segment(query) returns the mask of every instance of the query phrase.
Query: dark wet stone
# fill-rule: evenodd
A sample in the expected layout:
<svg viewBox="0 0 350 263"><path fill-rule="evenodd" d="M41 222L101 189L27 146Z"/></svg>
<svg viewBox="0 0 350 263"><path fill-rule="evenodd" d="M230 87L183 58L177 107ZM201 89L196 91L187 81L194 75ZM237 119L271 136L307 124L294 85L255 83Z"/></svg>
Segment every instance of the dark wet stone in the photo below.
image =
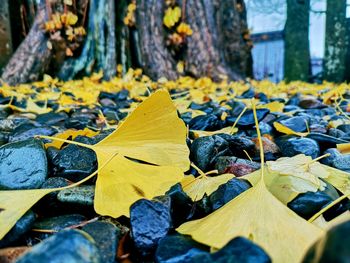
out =
<svg viewBox="0 0 350 263"><path fill-rule="evenodd" d="M39 188L44 182L47 176L48 171L46 154L42 143L40 140L32 139L6 144L0 148L0 189L9 189L13 190L18 189L32 189Z"/></svg>
<svg viewBox="0 0 350 263"><path fill-rule="evenodd" d="M130 208L130 216L131 232L135 246L140 254L143 256L151 256L154 252L158 244L159 240L167 235L172 226L170 208L171 210L171 201L170 197L165 196L152 200L141 199L134 203Z"/></svg>
<svg viewBox="0 0 350 263"><path fill-rule="evenodd" d="M300 96L299 92L298 94L296 94L289 98L289 99L286 104L287 105L292 105L297 106L299 103L301 99Z"/></svg>
<svg viewBox="0 0 350 263"><path fill-rule="evenodd" d="M245 238L241 237L237 237L232 240L221 249L214 253L205 253L199 254L187 261L182 261L188 263L210 263L214 262L219 263L255 263L271 263L271 260L268 254L260 247L249 240Z"/></svg>
<svg viewBox="0 0 350 263"><path fill-rule="evenodd" d="M58 193L57 198L60 202L65 203L73 204L76 205L89 206L93 206L94 198L94 194L95 186L93 185L83 185L81 186L63 190Z"/></svg>
<svg viewBox="0 0 350 263"><path fill-rule="evenodd" d="M344 124L340 125L336 128L342 131L347 134L350 134L350 124Z"/></svg>
<svg viewBox="0 0 350 263"><path fill-rule="evenodd" d="M286 105L283 110L284 112L288 112L301 110L301 108L295 105Z"/></svg>
<svg viewBox="0 0 350 263"><path fill-rule="evenodd" d="M334 200L328 195L324 192L318 191L316 192L308 192L300 194L294 199L290 202L288 203L288 207L300 216L306 219L309 219L315 214L328 204Z"/></svg>
<svg viewBox="0 0 350 263"><path fill-rule="evenodd" d="M247 110L241 117L237 123L237 126L247 128L250 126L254 126L255 124L253 112L252 110ZM265 118L269 113L270 111L267 109L257 109L256 112L257 114L257 118L259 122ZM227 117L227 122L231 125L235 122L237 118L235 117Z"/></svg>
<svg viewBox="0 0 350 263"><path fill-rule="evenodd" d="M228 102L227 105L231 106L232 110L231 111L231 116L236 117L238 117L245 107L246 107L244 103L243 102L235 101L232 100Z"/></svg>
<svg viewBox="0 0 350 263"><path fill-rule="evenodd" d="M0 146L4 145L4 144L8 143L9 136L8 133L2 132L0 132Z"/></svg>
<svg viewBox="0 0 350 263"><path fill-rule="evenodd" d="M97 158L95 152L90 149L71 144L61 150L52 161L52 167L55 175L58 176L63 177L75 182L81 180L95 171L97 164ZM74 140L87 144L91 144L95 140L93 139L86 138L79 136Z"/></svg>
<svg viewBox="0 0 350 263"><path fill-rule="evenodd" d="M53 125L59 125L64 124L64 122L68 117L68 115L64 112L54 113L56 112L51 112L43 114L37 116L36 121L41 124L44 125L52 126Z"/></svg>
<svg viewBox="0 0 350 263"><path fill-rule="evenodd" d="M178 234L170 235L163 238L160 241L155 254L155 262L160 263L173 263L188 262L195 256L202 253L207 253L207 247L200 244L191 239L190 237Z"/></svg>
<svg viewBox="0 0 350 263"><path fill-rule="evenodd" d="M300 100L299 105L301 108L308 109L318 109L326 107L323 103L318 100L314 98L305 98Z"/></svg>
<svg viewBox="0 0 350 263"><path fill-rule="evenodd" d="M272 134L273 130L273 127L265 122L264 121L260 121L262 122L259 122L259 128L261 135L268 134ZM256 137L257 135L256 128L255 125L252 129L248 130L247 131L248 135L252 137Z"/></svg>
<svg viewBox="0 0 350 263"><path fill-rule="evenodd" d="M267 137L262 137L261 139L262 141L264 153L267 154L269 153L278 155L280 151L279 147L271 140ZM256 155L259 155L260 153L260 146L258 138L254 138L251 140L255 143L256 151Z"/></svg>
<svg viewBox="0 0 350 263"><path fill-rule="evenodd" d="M348 263L350 258L350 252L349 248L350 240L350 220L334 227L327 232L325 236L313 245L308 251L302 262L303 263L311 263L315 262L322 263L328 263L332 262L337 263Z"/></svg>
<svg viewBox="0 0 350 263"><path fill-rule="evenodd" d="M252 140L247 137L243 136L232 136L225 134L221 134L223 135L218 135L227 141L229 145L229 149L234 156L243 158L247 158L247 154L243 151L246 151L249 155L253 155L255 152L255 144Z"/></svg>
<svg viewBox="0 0 350 263"><path fill-rule="evenodd" d="M191 147L191 151L190 158L201 170L206 171L210 166L213 161L219 156L225 155L230 151L228 147L228 142L218 135L210 136L201 137L193 141Z"/></svg>
<svg viewBox="0 0 350 263"><path fill-rule="evenodd" d="M76 230L68 230L56 234L38 244L22 256L15 262L20 263L37 263L60 262L89 263L101 263L99 252L95 245L94 240L86 233L82 231Z"/></svg>
<svg viewBox="0 0 350 263"><path fill-rule="evenodd" d="M248 90L242 93L241 98L254 98L255 94L255 90L253 88L249 88Z"/></svg>
<svg viewBox="0 0 350 263"><path fill-rule="evenodd" d="M35 136L40 135L49 136L53 135L57 133L57 129L47 126L37 126L37 124L22 124L22 125L18 127L10 134L9 138L9 142L15 142L24 140L35 137Z"/></svg>
<svg viewBox="0 0 350 263"><path fill-rule="evenodd" d="M333 167L337 168L338 169L346 172L350 172L350 155L340 155L333 159Z"/></svg>
<svg viewBox="0 0 350 263"><path fill-rule="evenodd" d="M87 219L83 216L79 214L70 214L68 215L62 215L60 216L43 218L39 219L34 223L33 228L38 229L45 230L49 230L60 231L68 227L80 224L81 223Z"/></svg>
<svg viewBox="0 0 350 263"><path fill-rule="evenodd" d="M241 159L236 157L222 156L217 158L215 165L215 169L219 170L219 174L228 173L232 173L236 175L237 176L243 176L247 174L251 173L259 169L260 169L260 163L249 161L251 160Z"/></svg>
<svg viewBox="0 0 350 263"><path fill-rule="evenodd" d="M317 142L321 149L322 150L329 149L327 148L332 148L336 147L337 144L348 143L348 141L343 140L339 138L334 137L324 134L311 132L311 133L306 136L306 138L308 138L312 139Z"/></svg>
<svg viewBox="0 0 350 263"><path fill-rule="evenodd" d="M309 138L301 138L290 136L282 136L276 140L276 142L280 149L283 156L288 157L292 157L299 154L304 154L312 157L313 159L319 156L320 152L319 146L318 145L316 141Z"/></svg>
<svg viewBox="0 0 350 263"><path fill-rule="evenodd" d="M192 119L192 112L184 112L186 113L182 113L180 116L180 118L184 121L186 125L190 125L189 124Z"/></svg>
<svg viewBox="0 0 350 263"><path fill-rule="evenodd" d="M93 222L86 225L81 229L89 234L93 238L100 253L101 258L101 262L106 263L114 263L116 258L119 240L121 233L120 229L114 225L108 222L100 221L96 221L98 222Z"/></svg>
<svg viewBox="0 0 350 263"><path fill-rule="evenodd" d="M93 124L92 120L83 116L78 116L70 118L65 121L65 127L68 129L72 128L77 129L83 129L88 126L90 126Z"/></svg>
<svg viewBox="0 0 350 263"><path fill-rule="evenodd" d="M100 104L104 107L111 107L116 106L116 103L112 100L108 98L104 98L104 99L99 100Z"/></svg>
<svg viewBox="0 0 350 263"><path fill-rule="evenodd" d="M26 118L14 118L12 119L6 119L0 120L0 131L7 132L11 132L15 129L21 125L29 122L30 121Z"/></svg>
<svg viewBox="0 0 350 263"><path fill-rule="evenodd" d="M318 124L311 124L309 128L311 132L323 134L326 134L328 131L326 126Z"/></svg>
<svg viewBox="0 0 350 263"><path fill-rule="evenodd" d="M34 206L36 212L37 211L41 213L39 214L45 214L45 216L55 216L59 214L63 211L67 211L66 207L67 206L63 207L62 203L58 202L57 197L57 196L59 192L53 192L46 195ZM69 182L64 178L60 177L50 177L45 181L41 187L42 189L53 188L58 188L68 186Z"/></svg>
<svg viewBox="0 0 350 263"><path fill-rule="evenodd" d="M223 128L223 122L217 116L212 114L207 114L209 115L201 115L194 118L189 122L189 128L192 130L198 130L211 131L215 131L220 129Z"/></svg>
<svg viewBox="0 0 350 263"><path fill-rule="evenodd" d="M290 118L280 121L281 124L291 129L296 132L305 132L307 129L307 124L306 126L307 120L307 119L302 117L296 116L298 117L294 117Z"/></svg>
<svg viewBox="0 0 350 263"><path fill-rule="evenodd" d="M36 218L36 216L34 212L30 210L29 210L20 218L12 228L0 241L0 248L7 247L11 245L16 241L24 234L30 230Z"/></svg>
<svg viewBox="0 0 350 263"><path fill-rule="evenodd" d="M178 226L186 221L190 217L193 207L193 203L191 199L183 190L181 186L182 185L178 183L170 188L170 190L166 192L166 195L170 197L171 199L171 214L174 227L178 227Z"/></svg>
<svg viewBox="0 0 350 263"><path fill-rule="evenodd" d="M346 136L346 133L338 129L334 128L331 128L328 130L328 134L333 137L340 138Z"/></svg>
<svg viewBox="0 0 350 263"><path fill-rule="evenodd" d="M341 156L341 153L335 148L330 148L326 150L323 154L330 154L330 156L328 157L322 158L320 161L321 163L329 166L333 166L333 163L334 159Z"/></svg>
<svg viewBox="0 0 350 263"><path fill-rule="evenodd" d="M238 178L234 178L230 180L225 184L221 185L220 185L217 190L210 195L209 198L212 208L213 211L218 209L251 187L250 183L245 180L237 179Z"/></svg>

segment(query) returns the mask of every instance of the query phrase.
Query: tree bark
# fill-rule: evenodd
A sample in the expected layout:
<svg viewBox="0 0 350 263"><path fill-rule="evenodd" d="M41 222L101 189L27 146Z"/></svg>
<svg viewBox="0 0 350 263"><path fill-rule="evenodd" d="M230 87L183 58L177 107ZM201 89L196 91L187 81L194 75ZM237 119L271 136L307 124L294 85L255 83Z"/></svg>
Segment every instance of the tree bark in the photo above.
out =
<svg viewBox="0 0 350 263"><path fill-rule="evenodd" d="M10 20L9 11L8 0L2 1L2 5L0 5L0 55L1 53L0 60L0 74L2 68L8 61L9 60L12 53L12 42L11 31Z"/></svg>
<svg viewBox="0 0 350 263"><path fill-rule="evenodd" d="M165 35L163 23L163 15L165 11L165 1L153 0L137 0L136 17L137 36L139 40L140 50L142 61L140 61L142 67L145 74L156 80L162 77L172 80L177 78L178 74L176 70L176 62L167 48L165 42Z"/></svg>
<svg viewBox="0 0 350 263"><path fill-rule="evenodd" d="M47 46L48 37L42 28L43 23L47 20L47 14L43 5L39 9L31 29L25 40L20 45L4 69L4 71L1 77L7 84L14 85L20 83L24 83L38 80L41 75L48 70L49 65L52 57L52 52Z"/></svg>
<svg viewBox="0 0 350 263"><path fill-rule="evenodd" d="M335 82L340 82L344 81L346 68L346 57L348 45L347 24L346 14L347 4L347 0L339 0L335 1L331 0L327 0L326 23L326 39L325 46L324 69L324 79L328 81Z"/></svg>
<svg viewBox="0 0 350 263"><path fill-rule="evenodd" d="M177 5L182 7L182 18L170 31L162 24L166 6L165 1L153 0L137 0L135 15L136 20L135 25L127 26L122 23L130 0L78 0L76 11L79 17L85 17L83 5L89 3L89 10L86 29L87 35L79 53L75 52L74 57L67 59L66 54L66 40L61 36L62 43L55 43L57 47L50 51L46 46L50 36L42 30L42 26L47 20L47 15L44 8L39 11L31 30L7 66L3 75L4 80L13 85L20 83L38 80L44 72L55 73L62 81L87 75L103 69L105 79L115 76L117 63L122 65L122 73L126 72L129 67L141 67L144 73L155 80L164 77L170 80L178 78L177 63L183 59L185 63L185 74L195 77L210 77L217 81L227 76L229 80L240 80L251 74L251 48L246 20L246 12L243 0L177 0ZM187 22L193 31L193 36L186 36L180 46L170 47L168 41L169 32L175 32L175 28L181 22ZM63 12L63 6L61 1L57 1L52 12Z"/></svg>
<svg viewBox="0 0 350 263"><path fill-rule="evenodd" d="M90 1L87 36L81 53L79 57L66 60L58 74L59 77L64 80L68 80L80 75L89 75L93 72L102 70L106 79L108 79L114 76L116 72L116 48L115 25L115 5L114 0L92 0Z"/></svg>
<svg viewBox="0 0 350 263"><path fill-rule="evenodd" d="M310 4L310 0L287 0L287 19L285 27L285 63L284 67L285 71L285 79L288 81L298 80L305 81L309 81L310 71L310 62L309 39L309 19L310 17L309 12Z"/></svg>

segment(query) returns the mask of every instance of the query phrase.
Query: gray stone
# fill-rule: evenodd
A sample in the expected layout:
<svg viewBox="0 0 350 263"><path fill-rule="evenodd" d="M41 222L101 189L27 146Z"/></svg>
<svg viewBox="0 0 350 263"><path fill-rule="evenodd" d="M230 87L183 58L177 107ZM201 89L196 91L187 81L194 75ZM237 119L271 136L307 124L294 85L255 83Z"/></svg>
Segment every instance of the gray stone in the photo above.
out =
<svg viewBox="0 0 350 263"><path fill-rule="evenodd" d="M65 189L59 192L57 197L60 202L75 204L80 205L85 205L92 206L94 201L94 192L95 186L93 185L83 185L81 186L68 189Z"/></svg>
<svg viewBox="0 0 350 263"><path fill-rule="evenodd" d="M93 222L86 225L81 229L89 234L95 241L100 253L102 262L105 263L114 263L116 257L118 246L119 241L121 233L120 229L113 224L108 222L102 221L96 221L98 222Z"/></svg>
<svg viewBox="0 0 350 263"><path fill-rule="evenodd" d="M82 231L76 230L68 230L56 234L36 245L30 250L18 259L16 263L101 263L99 252L97 248L93 239L86 233Z"/></svg>
<svg viewBox="0 0 350 263"><path fill-rule="evenodd" d="M13 190L18 189L31 189L40 188L47 176L48 171L46 153L43 145L40 140L32 139L28 140L7 144L0 148L0 189L9 189Z"/></svg>

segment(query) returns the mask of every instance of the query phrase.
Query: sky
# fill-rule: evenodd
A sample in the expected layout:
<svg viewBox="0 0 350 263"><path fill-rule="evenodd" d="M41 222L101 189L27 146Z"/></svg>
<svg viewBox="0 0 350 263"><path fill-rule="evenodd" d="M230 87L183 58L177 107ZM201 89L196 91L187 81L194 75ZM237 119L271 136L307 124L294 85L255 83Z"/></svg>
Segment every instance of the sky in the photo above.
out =
<svg viewBox="0 0 350 263"><path fill-rule="evenodd" d="M273 31L279 30L283 30L285 24L286 18L286 9L285 0L271 0L272 2L279 3L278 7L275 12L261 11L264 9L258 8L258 10L248 7L248 25L252 33L257 33ZM310 33L309 37L310 41L310 48L311 56L315 58L322 58L324 55L325 29L325 14L316 14L311 12L310 17ZM326 10L326 0L312 0L312 10ZM348 10L348 18L350 15L350 10ZM252 1L262 1L260 0L249 0Z"/></svg>

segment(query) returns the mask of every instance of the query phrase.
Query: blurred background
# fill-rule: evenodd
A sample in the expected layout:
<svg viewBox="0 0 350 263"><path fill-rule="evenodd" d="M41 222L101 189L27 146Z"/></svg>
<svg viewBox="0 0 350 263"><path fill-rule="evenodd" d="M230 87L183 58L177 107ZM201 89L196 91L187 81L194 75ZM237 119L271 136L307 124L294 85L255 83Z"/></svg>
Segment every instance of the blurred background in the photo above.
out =
<svg viewBox="0 0 350 263"><path fill-rule="evenodd" d="M350 80L350 48L349 44L350 18L349 0L203 0L198 3L194 0L161 0L157 1L147 0L130 1L96 0L53 0L49 1L35 0L0 0L0 72L3 80L12 84L37 80L45 73L58 76L63 79L70 79L90 74L94 71L103 70L107 79L119 72L116 66L120 65L119 71L124 72L129 68L142 68L147 75L154 79L162 77L172 79L182 75L197 77L207 76L217 79L225 75L234 80L252 78L259 80L268 79L274 82L298 80L312 82L321 82L325 80L338 83ZM54 14L71 14L78 18L74 24L58 28L47 28L48 21L54 21ZM66 32L82 28L81 34L70 35ZM159 16L159 21L152 24L148 22L153 16ZM164 22L166 17L174 19L173 24ZM21 65L20 60L34 61L26 65ZM184 24L189 27L179 31L179 26ZM162 48L157 56L155 47ZM100 30L105 32L102 36L95 32ZM97 13L104 16L104 20L97 17ZM43 58L31 53L41 53ZM89 25L89 21L101 26ZM41 21L35 24L41 14ZM42 7L46 11L39 14ZM177 16L175 10L181 10ZM214 26L210 23L214 17Z"/></svg>

